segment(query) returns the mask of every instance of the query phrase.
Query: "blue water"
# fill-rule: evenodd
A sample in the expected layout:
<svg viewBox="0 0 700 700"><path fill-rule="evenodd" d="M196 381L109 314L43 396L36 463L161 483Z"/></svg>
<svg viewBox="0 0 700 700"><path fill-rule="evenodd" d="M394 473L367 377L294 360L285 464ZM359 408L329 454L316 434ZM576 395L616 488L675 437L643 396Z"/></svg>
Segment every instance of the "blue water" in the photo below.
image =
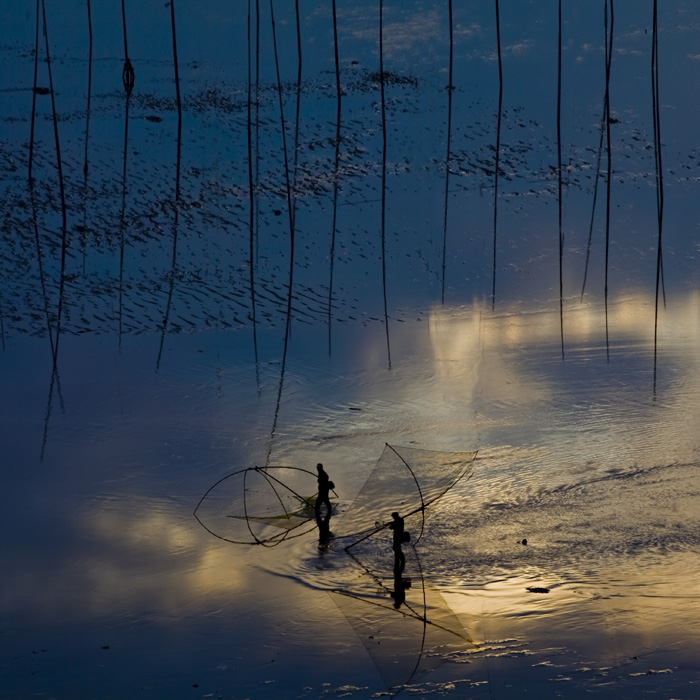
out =
<svg viewBox="0 0 700 700"><path fill-rule="evenodd" d="M2 522L0 697L319 697L330 693L369 698L404 676L422 696L483 697L693 697L697 696L698 406L697 167L697 8L680 0L658 9L663 198L663 275L656 295L658 220L651 82L652 8L617 1L610 83L612 166L606 299L606 152L594 211L593 201L604 94L604 7L563 7L561 298L556 157L557 19L554 5L501 3L503 105L498 198L494 179L498 81L493 3L455 4L451 148L447 161L448 5L422 2L384 7L386 164L378 76L378 3L337 3L342 102L339 159L335 164L336 94L331 5L301 5L302 83L298 93L295 6L274 6L294 225L294 267L290 301L290 222L269 5L260 3L260 72L256 88L253 40L253 233L251 254L248 152L247 5L179 3L175 5L183 116L178 199L177 128L170 6L126 7L129 47L137 82L128 101L122 85L123 41L120 5L92 7L93 55L89 130L87 119L88 33L85 3L46 4L66 204L63 228L50 95L37 94L32 189L27 185L34 71L35 10L7 1L0 10L0 196L3 202L0 253ZM432 621L446 620L470 641L460 646L426 634L423 657L440 662L413 676L423 631L414 616L403 634L392 606L392 555L388 538L371 541L368 573L335 545L320 551L314 532L274 548L235 546L202 529L192 513L207 488L229 473L252 466L328 467L342 507L348 508L369 477L386 443L446 451L478 451L474 471L428 510L423 537L407 562L408 602ZM365 631L386 621L392 652L373 653ZM37 87L50 86L41 31ZM361 596L351 610L338 605L337 590ZM493 265L494 203L498 204L495 282ZM386 173L384 239L381 210L383 169ZM383 618L362 611L381 601Z"/></svg>

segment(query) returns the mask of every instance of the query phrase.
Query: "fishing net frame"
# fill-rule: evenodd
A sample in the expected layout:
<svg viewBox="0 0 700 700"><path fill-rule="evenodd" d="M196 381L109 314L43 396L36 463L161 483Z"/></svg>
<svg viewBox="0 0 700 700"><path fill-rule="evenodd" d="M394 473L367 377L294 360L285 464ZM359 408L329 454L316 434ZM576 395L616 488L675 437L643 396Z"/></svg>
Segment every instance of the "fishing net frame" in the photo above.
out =
<svg viewBox="0 0 700 700"><path fill-rule="evenodd" d="M313 508L317 494L309 497L303 496L284 482L272 474L270 470L288 470L307 474L315 479L317 475L306 469L298 467L278 465L271 465L264 467L255 466L237 470L226 475L218 480L207 489L198 502L193 512L194 517L204 529L218 539L234 544L255 545L270 547L279 545L283 541L305 535L315 529L316 524L300 533L290 534L295 530L304 525L309 524L310 520L304 520L292 528L268 537L262 538L255 533L250 522L259 516L251 515L248 511L247 480L250 473L260 474L267 483L282 508L284 514L282 518L290 518L293 514L286 506L279 492L283 489L287 491L301 503ZM248 531L254 541L239 540L224 536L211 529L199 515L200 508L211 492L226 481L242 474L242 492L243 516L227 516L245 520Z"/></svg>
<svg viewBox="0 0 700 700"><path fill-rule="evenodd" d="M411 544L416 545L424 534L426 509L442 497L469 473L478 452L441 452L406 446L395 447L386 442L383 451L359 492L343 512L334 516L341 526L341 532L328 538L338 543L349 542L343 547L346 551L387 528L392 521L380 522L369 517L370 512L399 510L398 501L405 506L405 499L412 502L402 513L402 518L409 518L420 513L420 532ZM265 467L254 466L237 470L226 475L212 484L202 496L194 510L194 517L206 531L221 540L234 544L255 545L274 547L285 541L308 535L318 528L314 517L300 518L300 522L287 529L269 536L260 536L253 528L252 523L257 521L281 527L283 522L289 523L298 511L291 511L282 495L291 496L299 504L303 504L308 511L314 508L317 495L304 496L280 478L274 471L282 470L317 478L314 472L299 467L270 465ZM229 515L225 517L244 520L250 540L222 535L207 524L200 515L200 508L211 493L225 481L242 475L242 515ZM262 477L270 490L270 497L281 506L282 514L277 516L258 516L251 513L247 489L248 479L253 473ZM431 476L438 486L421 485L421 478L427 478L430 469L439 469L441 474ZM418 465L427 473L416 472ZM408 461L414 461L413 468ZM344 523L347 529L342 533Z"/></svg>

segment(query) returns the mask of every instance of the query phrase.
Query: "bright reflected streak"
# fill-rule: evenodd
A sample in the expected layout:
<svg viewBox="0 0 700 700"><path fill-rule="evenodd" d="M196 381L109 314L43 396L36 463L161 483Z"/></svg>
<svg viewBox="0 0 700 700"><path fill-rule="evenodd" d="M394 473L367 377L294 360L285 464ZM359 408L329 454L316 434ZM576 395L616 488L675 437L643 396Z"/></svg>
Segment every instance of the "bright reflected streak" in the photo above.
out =
<svg viewBox="0 0 700 700"><path fill-rule="evenodd" d="M494 315L489 312L487 305L476 303L470 308L457 311L435 306L430 316L430 326L434 355L437 360L462 360L501 349L505 346L538 345L557 342L560 334L559 318L557 309L532 311L517 308ZM609 323L612 339L635 339L643 345L653 346L654 298L648 293L640 292L623 296L609 306ZM663 337L669 340L679 336L686 338L700 338L700 293L694 291L681 298L674 299L673 304L662 311L660 318ZM569 345L581 345L599 342L605 338L605 307L593 304L578 304L565 309L567 323L565 341Z"/></svg>

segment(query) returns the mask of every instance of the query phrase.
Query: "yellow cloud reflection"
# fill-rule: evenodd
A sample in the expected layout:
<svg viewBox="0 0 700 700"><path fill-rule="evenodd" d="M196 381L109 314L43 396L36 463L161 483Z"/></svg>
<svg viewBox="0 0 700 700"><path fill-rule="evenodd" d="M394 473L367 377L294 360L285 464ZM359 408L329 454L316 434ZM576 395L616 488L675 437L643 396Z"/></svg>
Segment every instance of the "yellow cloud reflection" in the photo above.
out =
<svg viewBox="0 0 700 700"><path fill-rule="evenodd" d="M472 307L458 312L440 307L435 308L430 315L431 337L436 359L445 360L463 359L465 350L471 354L517 345L540 345L544 343L559 343L561 335L561 325L558 307L547 310L530 310L518 308L499 308L493 313L487 304L476 301ZM650 347L653 343L655 303L654 296L644 292L626 294L609 302L607 318L610 341L632 338ZM599 303L566 303L564 307L563 331L565 347L606 340L606 314L604 305ZM700 292L695 291L674 300L666 308L660 303L659 320L659 341L680 337L700 338Z"/></svg>
<svg viewBox="0 0 700 700"><path fill-rule="evenodd" d="M508 641L517 640L520 652L531 655L543 654L556 664L557 648L576 656L580 663L599 668L630 664L636 660L644 671L673 651L676 665L684 655L691 660L697 653L700 624L696 609L700 596L700 569L697 556L691 552L676 552L660 557L648 556L611 563L599 575L581 574L579 579L565 581L555 573L528 568L511 577L488 582L481 587L443 590L442 595L453 610L471 631L476 642L488 652L498 655L500 647L508 648Z"/></svg>
<svg viewBox="0 0 700 700"><path fill-rule="evenodd" d="M97 600L97 605L112 606L116 600L126 595L150 600L156 608L171 609L202 595L233 595L246 585L245 568L236 563L238 551L229 544L217 540L199 527L194 520L181 518L179 513L165 510L161 503L144 503L144 512L136 510L112 511L99 510L88 517L88 528L103 544L107 561L90 569L90 577L103 600Z"/></svg>

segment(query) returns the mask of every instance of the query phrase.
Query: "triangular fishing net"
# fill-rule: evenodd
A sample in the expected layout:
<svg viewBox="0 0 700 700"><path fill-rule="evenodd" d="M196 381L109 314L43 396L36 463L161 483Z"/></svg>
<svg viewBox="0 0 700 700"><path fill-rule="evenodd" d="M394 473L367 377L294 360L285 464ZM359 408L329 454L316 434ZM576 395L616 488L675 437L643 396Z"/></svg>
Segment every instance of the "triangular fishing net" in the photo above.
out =
<svg viewBox="0 0 700 700"><path fill-rule="evenodd" d="M362 559L353 557L361 573L353 581L352 588L332 590L331 597L353 628L366 649L389 690L395 692L418 681L424 675L438 668L452 655L461 654L475 646L464 627L438 591L428 586L423 576L419 560L414 548L409 545L406 549L406 567L401 573L392 575L390 567L378 571L367 568Z"/></svg>
<svg viewBox="0 0 700 700"><path fill-rule="evenodd" d="M420 539L424 525L425 510L447 492L461 479L470 474L477 452L443 452L386 444L381 456L358 495L346 508L341 509L332 527L336 538L344 538L343 546L353 546L354 542L385 527L391 519L391 512L398 512L405 520L406 529L411 530L414 544Z"/></svg>

